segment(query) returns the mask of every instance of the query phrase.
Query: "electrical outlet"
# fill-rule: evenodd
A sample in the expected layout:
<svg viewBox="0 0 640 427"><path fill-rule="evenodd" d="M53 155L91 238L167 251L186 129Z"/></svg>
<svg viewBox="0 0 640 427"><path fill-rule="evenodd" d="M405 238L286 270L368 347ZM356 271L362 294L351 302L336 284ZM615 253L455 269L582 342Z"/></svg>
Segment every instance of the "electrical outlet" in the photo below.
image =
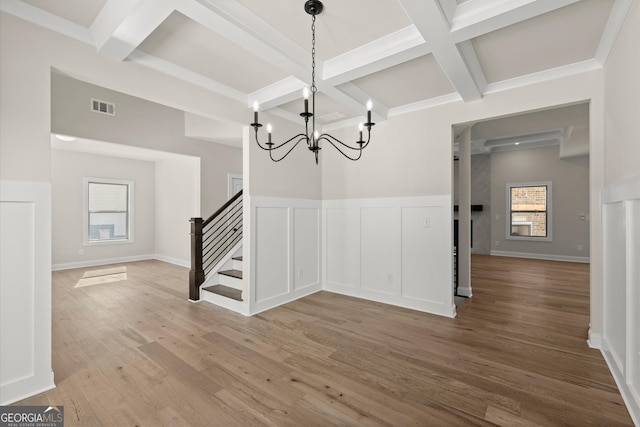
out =
<svg viewBox="0 0 640 427"><path fill-rule="evenodd" d="M303 277L303 269L299 269L298 272L297 277L299 278L297 279L302 279Z"/></svg>
<svg viewBox="0 0 640 427"><path fill-rule="evenodd" d="M500 241L495 241L495 246L500 246Z"/></svg>
<svg viewBox="0 0 640 427"><path fill-rule="evenodd" d="M583 245L577 245L577 251L583 251Z"/></svg>
<svg viewBox="0 0 640 427"><path fill-rule="evenodd" d="M430 217L424 217L423 222L423 228L430 228Z"/></svg>
<svg viewBox="0 0 640 427"><path fill-rule="evenodd" d="M84 251L83 249L79 249L78 251L78 255L84 255Z"/></svg>
<svg viewBox="0 0 640 427"><path fill-rule="evenodd" d="M499 220L500 219L500 215L498 214L495 215L495 220Z"/></svg>
<svg viewBox="0 0 640 427"><path fill-rule="evenodd" d="M391 285L392 283L393 285L393 275L391 274L389 274L387 278L387 283Z"/></svg>

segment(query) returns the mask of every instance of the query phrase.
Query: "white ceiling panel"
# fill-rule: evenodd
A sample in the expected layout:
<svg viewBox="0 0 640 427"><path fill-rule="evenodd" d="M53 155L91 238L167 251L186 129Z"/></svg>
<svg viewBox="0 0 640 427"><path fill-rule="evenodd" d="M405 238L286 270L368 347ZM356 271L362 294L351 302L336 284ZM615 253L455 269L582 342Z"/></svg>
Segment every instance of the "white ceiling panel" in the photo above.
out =
<svg viewBox="0 0 640 427"><path fill-rule="evenodd" d="M107 2L107 0L67 0L63 1L43 0L22 0L26 3L41 9L77 24L87 28L91 26L96 17Z"/></svg>
<svg viewBox="0 0 640 427"><path fill-rule="evenodd" d="M614 0L584 0L574 4L476 38L472 42L488 83L497 82L575 63L594 58Z"/></svg>
<svg viewBox="0 0 640 427"><path fill-rule="evenodd" d="M396 107L420 101L425 99L434 98L454 92L454 88L435 60L432 55L426 55L421 57L358 79L353 82L373 98L390 108Z"/></svg>
<svg viewBox="0 0 640 427"><path fill-rule="evenodd" d="M411 21L397 0L323 0L324 10L316 19L317 57L322 60L326 60L347 52L386 35L411 25ZM252 10L259 16L274 27L279 29L283 34L307 50L311 50L311 16L304 11L304 1L296 0L277 0L273 1L255 0L239 0L243 5Z"/></svg>
<svg viewBox="0 0 640 427"><path fill-rule="evenodd" d="M289 74L265 62L216 33L193 21L178 12L173 12L137 49L192 71L244 92L251 92L287 77Z"/></svg>
<svg viewBox="0 0 640 427"><path fill-rule="evenodd" d="M317 122L333 127L350 126L365 114L364 105L369 98L374 100L373 119L379 124L390 116L448 102L471 102L500 87L515 87L549 79L555 72L546 72L566 65L564 74L579 73L602 66L631 4L630 0L323 0L324 10L317 18L317 57L316 82L321 91L316 100ZM111 61L131 61L141 67L196 86L216 95L215 111L229 111L229 117L215 117L237 123L233 112L246 109L250 121L250 104L257 99L262 109L298 123L302 107L301 88L311 83L311 18L304 10L304 0L1 0L0 10L88 45Z"/></svg>
<svg viewBox="0 0 640 427"><path fill-rule="evenodd" d="M366 112L366 107L363 103L361 111L354 111L337 102L319 91L316 95L316 121L322 125L336 122L361 116L364 120ZM303 99L301 95L299 100L293 101L282 105L281 108L297 116L304 110ZM311 98L308 105L311 109Z"/></svg>

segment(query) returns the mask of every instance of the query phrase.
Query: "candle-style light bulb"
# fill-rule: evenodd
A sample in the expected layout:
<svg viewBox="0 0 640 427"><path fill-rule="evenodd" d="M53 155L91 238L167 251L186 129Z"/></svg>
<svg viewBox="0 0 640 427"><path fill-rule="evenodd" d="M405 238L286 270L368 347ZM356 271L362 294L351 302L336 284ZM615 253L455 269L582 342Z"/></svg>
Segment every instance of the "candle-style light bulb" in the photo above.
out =
<svg viewBox="0 0 640 427"><path fill-rule="evenodd" d="M308 112L308 105L309 91L308 87L305 86L303 90L304 106L304 113L307 114Z"/></svg>
<svg viewBox="0 0 640 427"><path fill-rule="evenodd" d="M313 134L314 136L314 144L317 148L318 145L319 133L316 129Z"/></svg>
<svg viewBox="0 0 640 427"><path fill-rule="evenodd" d="M361 123L360 122L358 126L359 128L359 141L363 141L363 133L364 125Z"/></svg>
<svg viewBox="0 0 640 427"><path fill-rule="evenodd" d="M269 122L267 125L268 139L268 143L270 143L272 142L271 135L272 130L272 126Z"/></svg>
<svg viewBox="0 0 640 427"><path fill-rule="evenodd" d="M259 105L257 100L253 102L254 116L254 123L256 124L260 123L258 121L258 113Z"/></svg>
<svg viewBox="0 0 640 427"><path fill-rule="evenodd" d="M372 101L370 100L369 99L366 105L367 111L367 123L371 123L371 119Z"/></svg>

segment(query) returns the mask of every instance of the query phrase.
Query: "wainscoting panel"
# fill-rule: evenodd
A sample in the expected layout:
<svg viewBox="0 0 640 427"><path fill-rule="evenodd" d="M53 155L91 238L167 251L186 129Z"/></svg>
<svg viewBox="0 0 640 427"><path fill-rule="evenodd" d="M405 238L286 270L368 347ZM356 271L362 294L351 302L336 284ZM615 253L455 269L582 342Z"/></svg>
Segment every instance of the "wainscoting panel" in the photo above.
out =
<svg viewBox="0 0 640 427"><path fill-rule="evenodd" d="M319 261L320 257L320 210L317 208L293 208L293 239L294 257L293 261L294 271L294 289L299 290L319 283L320 267Z"/></svg>
<svg viewBox="0 0 640 427"><path fill-rule="evenodd" d="M51 365L51 186L47 183L4 182L0 183L0 389L0 405L6 405L54 387Z"/></svg>
<svg viewBox="0 0 640 427"><path fill-rule="evenodd" d="M442 207L420 206L422 207L402 207L402 297L430 302L445 301L452 288L424 286L427 278L437 283L446 283L452 279L444 269L433 269L432 265L447 265L451 260L452 253L443 250L440 246L435 245L432 243L446 241L450 231L445 220L442 216Z"/></svg>
<svg viewBox="0 0 640 427"><path fill-rule="evenodd" d="M604 330L608 348L616 363L618 369L623 373L625 368L626 314L626 250L625 211L624 202L606 204L603 211L604 233L604 251L605 257L604 270L605 280L607 284L606 295L604 301L604 311L605 315Z"/></svg>
<svg viewBox="0 0 640 427"><path fill-rule="evenodd" d="M323 234L324 250L323 265L324 289L335 292L451 317L455 316L452 282L452 215L451 200L449 196L334 200L323 201Z"/></svg>
<svg viewBox="0 0 640 427"><path fill-rule="evenodd" d="M603 265L604 269L603 286L603 297L604 306L602 346L601 350L622 395L630 414L636 425L640 425L640 236L640 175L629 180L617 183L606 187L603 193Z"/></svg>
<svg viewBox="0 0 640 427"><path fill-rule="evenodd" d="M361 286L363 290L392 295L398 294L399 272L396 266L399 255L396 251L398 247L393 239L399 237L397 215L394 208L388 207L381 208L373 207L369 208L365 207L361 209L361 242L362 266L367 266L361 270Z"/></svg>
<svg viewBox="0 0 640 427"><path fill-rule="evenodd" d="M257 207L255 210L256 226L255 238L256 252L255 302L259 303L289 293L290 289L289 238L289 210L284 207Z"/></svg>
<svg viewBox="0 0 640 427"><path fill-rule="evenodd" d="M356 208L336 208L326 207L324 211L323 219L325 223L323 227L325 246L325 257L327 282L343 287L360 288L360 210Z"/></svg>
<svg viewBox="0 0 640 427"><path fill-rule="evenodd" d="M249 294L249 314L254 314L297 299L321 289L320 270L320 212L321 202L313 200L258 197L249 197L244 199L250 210L250 230L245 235L245 243L249 248L249 255L245 262L249 267L247 275Z"/></svg>
<svg viewBox="0 0 640 427"><path fill-rule="evenodd" d="M627 332L628 342L628 364L629 368L628 376L629 380L628 383L634 399L640 408L640 200L636 199L628 203L627 215L629 219L628 224L630 226L628 230L627 250L627 265L628 277L627 281L628 299L627 311L628 313L628 328Z"/></svg>

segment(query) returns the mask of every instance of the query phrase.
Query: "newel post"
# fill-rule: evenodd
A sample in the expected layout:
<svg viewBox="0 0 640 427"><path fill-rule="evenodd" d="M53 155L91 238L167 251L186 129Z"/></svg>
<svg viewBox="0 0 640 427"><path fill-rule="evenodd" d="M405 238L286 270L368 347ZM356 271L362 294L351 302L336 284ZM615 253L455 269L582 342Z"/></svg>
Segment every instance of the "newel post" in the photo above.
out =
<svg viewBox="0 0 640 427"><path fill-rule="evenodd" d="M203 267L203 218L190 218L191 228L191 269L189 273L189 299L193 301L197 301L200 299L199 290L200 285L204 282L205 274Z"/></svg>

